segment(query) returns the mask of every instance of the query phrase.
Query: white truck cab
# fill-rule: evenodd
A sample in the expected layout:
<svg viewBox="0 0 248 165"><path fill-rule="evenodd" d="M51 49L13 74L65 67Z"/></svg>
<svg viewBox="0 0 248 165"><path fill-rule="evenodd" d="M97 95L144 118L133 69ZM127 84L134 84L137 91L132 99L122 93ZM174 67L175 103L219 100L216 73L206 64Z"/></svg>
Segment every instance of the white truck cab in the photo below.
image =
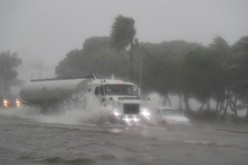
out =
<svg viewBox="0 0 248 165"><path fill-rule="evenodd" d="M137 121L141 118L147 117L150 116L150 113L144 111L148 111L144 108L144 104L141 98L139 97L138 88L136 85L130 82L126 82L121 80L97 79L88 83L88 92L89 92L96 97L99 102L99 104L107 108L112 116L118 118L129 121L133 121L133 120Z"/></svg>

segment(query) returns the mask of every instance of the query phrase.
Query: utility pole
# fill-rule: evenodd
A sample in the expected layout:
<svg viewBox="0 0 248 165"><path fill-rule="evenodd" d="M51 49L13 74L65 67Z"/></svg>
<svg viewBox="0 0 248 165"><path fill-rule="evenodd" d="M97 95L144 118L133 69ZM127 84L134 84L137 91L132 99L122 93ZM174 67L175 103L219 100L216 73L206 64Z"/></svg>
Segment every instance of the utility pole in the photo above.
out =
<svg viewBox="0 0 248 165"><path fill-rule="evenodd" d="M143 66L143 62L142 53L140 53L139 56L139 76L138 79L139 77L138 83L141 90L142 87L142 83L143 71L142 73Z"/></svg>

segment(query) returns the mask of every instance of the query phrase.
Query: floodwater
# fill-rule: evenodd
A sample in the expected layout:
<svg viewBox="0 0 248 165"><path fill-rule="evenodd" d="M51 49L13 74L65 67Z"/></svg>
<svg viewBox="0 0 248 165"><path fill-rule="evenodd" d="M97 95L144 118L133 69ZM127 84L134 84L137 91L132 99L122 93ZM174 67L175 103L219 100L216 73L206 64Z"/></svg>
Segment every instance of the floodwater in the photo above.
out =
<svg viewBox="0 0 248 165"><path fill-rule="evenodd" d="M33 108L24 107L20 109L10 109L6 110L0 109L0 164L3 165L83 165L124 165L128 164L143 165L183 165L187 164L192 165L207 165L211 164L226 165L246 165L248 161L248 130L246 126L242 126L242 131L232 131L226 128L225 124L220 125L216 124L196 123L185 126L176 126L168 128L161 126L148 126L130 127L105 123L99 123L92 119L96 117L96 113L88 114L80 110L74 110L65 112L61 114L42 114L37 110Z"/></svg>

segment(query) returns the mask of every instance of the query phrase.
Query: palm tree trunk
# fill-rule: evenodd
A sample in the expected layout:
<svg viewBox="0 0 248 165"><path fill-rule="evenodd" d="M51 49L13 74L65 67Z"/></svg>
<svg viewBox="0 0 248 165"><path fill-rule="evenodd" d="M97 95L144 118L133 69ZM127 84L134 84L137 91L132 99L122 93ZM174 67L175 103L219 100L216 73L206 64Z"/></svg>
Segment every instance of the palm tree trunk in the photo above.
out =
<svg viewBox="0 0 248 165"><path fill-rule="evenodd" d="M207 99L207 111L210 112L210 99Z"/></svg>
<svg viewBox="0 0 248 165"><path fill-rule="evenodd" d="M130 66L130 81L133 82L134 80L134 65L133 67L134 61L134 50L135 52L134 48L135 50L135 46L133 42L133 40L130 44L130 59L129 57L130 62L129 60Z"/></svg>
<svg viewBox="0 0 248 165"><path fill-rule="evenodd" d="M179 94L179 111L182 112L182 94Z"/></svg>
<svg viewBox="0 0 248 165"><path fill-rule="evenodd" d="M184 100L184 103L186 108L186 112L192 113L190 112L192 111L191 108L189 104L189 101L188 94L184 94L183 96Z"/></svg>
<svg viewBox="0 0 248 165"><path fill-rule="evenodd" d="M201 113L203 109L203 107L204 107L206 102L204 100L201 106L198 110L199 113Z"/></svg>
<svg viewBox="0 0 248 165"><path fill-rule="evenodd" d="M236 106L237 102L237 97L235 94L233 99L232 97L230 100L230 107L232 111L234 114L234 119L235 121L238 117L238 115Z"/></svg>
<svg viewBox="0 0 248 165"><path fill-rule="evenodd" d="M222 113L221 119L225 120L226 119L227 111L227 110L229 106L229 99L226 100L226 106L225 104L223 115Z"/></svg>
<svg viewBox="0 0 248 165"><path fill-rule="evenodd" d="M246 103L247 101L246 106L246 117L245 115L247 123L248 121L248 97L247 99Z"/></svg>
<svg viewBox="0 0 248 165"><path fill-rule="evenodd" d="M246 117L246 121L248 121L248 107L247 105Z"/></svg>
<svg viewBox="0 0 248 165"><path fill-rule="evenodd" d="M216 106L215 111L218 112L220 103L219 99L217 100L216 101Z"/></svg>
<svg viewBox="0 0 248 165"><path fill-rule="evenodd" d="M167 94L167 98L169 106L172 106L171 101L168 95Z"/></svg>

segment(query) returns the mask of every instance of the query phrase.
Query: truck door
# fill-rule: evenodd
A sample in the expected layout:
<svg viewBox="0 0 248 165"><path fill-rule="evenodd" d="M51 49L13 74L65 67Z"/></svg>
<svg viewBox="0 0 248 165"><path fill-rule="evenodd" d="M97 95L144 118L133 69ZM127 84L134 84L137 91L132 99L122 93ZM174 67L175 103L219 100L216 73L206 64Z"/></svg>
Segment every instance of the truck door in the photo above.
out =
<svg viewBox="0 0 248 165"><path fill-rule="evenodd" d="M101 105L103 105L106 101L106 100L104 96L104 87L103 86L99 86L95 88L95 94Z"/></svg>

